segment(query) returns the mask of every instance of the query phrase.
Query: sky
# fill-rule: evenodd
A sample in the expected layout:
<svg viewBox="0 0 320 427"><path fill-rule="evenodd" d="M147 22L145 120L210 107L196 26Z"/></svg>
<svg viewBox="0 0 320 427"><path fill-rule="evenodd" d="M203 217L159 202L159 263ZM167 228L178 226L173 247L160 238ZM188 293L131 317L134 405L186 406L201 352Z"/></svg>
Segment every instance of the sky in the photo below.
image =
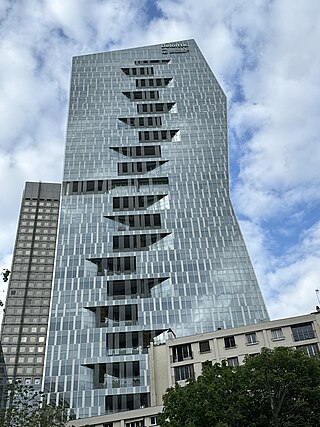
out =
<svg viewBox="0 0 320 427"><path fill-rule="evenodd" d="M94 52L113 50L194 38L202 51L228 98L230 181L232 199L271 319L310 313L318 302L315 290L320 288L320 108L320 0L38 0L1 0L0 5L0 226L0 268L10 268L21 199L25 181L60 182L62 177L69 86L72 56ZM0 283L0 299L5 299L5 285Z"/></svg>

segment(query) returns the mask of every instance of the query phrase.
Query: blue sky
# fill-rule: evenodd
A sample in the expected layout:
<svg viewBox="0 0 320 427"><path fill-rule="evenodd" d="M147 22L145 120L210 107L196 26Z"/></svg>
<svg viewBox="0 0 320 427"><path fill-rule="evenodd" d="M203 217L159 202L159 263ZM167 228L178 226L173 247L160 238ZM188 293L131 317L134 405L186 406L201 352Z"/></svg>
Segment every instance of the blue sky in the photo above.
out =
<svg viewBox="0 0 320 427"><path fill-rule="evenodd" d="M318 45L320 38L320 2L316 0L204 0L196 2L192 0L2 0L0 7L0 171L1 187L0 268L10 266L21 197L25 180L61 181L71 60L72 55L195 38L228 97L230 170L232 199L271 317L275 318L307 313L313 310L317 302L315 290L320 287L320 142L320 56ZM0 294L4 299L5 289L1 283Z"/></svg>

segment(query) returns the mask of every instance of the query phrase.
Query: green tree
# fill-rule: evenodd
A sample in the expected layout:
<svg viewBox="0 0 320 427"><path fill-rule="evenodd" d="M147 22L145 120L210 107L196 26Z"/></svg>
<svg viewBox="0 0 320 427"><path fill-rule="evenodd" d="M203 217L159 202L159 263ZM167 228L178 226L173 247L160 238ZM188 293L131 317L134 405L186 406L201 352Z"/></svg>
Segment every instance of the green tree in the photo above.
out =
<svg viewBox="0 0 320 427"><path fill-rule="evenodd" d="M159 419L160 426L167 427L198 427L203 426L226 427L233 425L243 425L240 424L243 417L241 409L245 402L241 393L239 393L239 387L241 387L240 375L236 375L236 371L224 363L212 366L205 367L201 376L195 380L191 380L184 388L178 385L168 390L164 397L164 410Z"/></svg>
<svg viewBox="0 0 320 427"><path fill-rule="evenodd" d="M234 368L228 367L225 363L203 368L202 375L195 380L191 380L185 387L176 386L167 390L164 399L164 409L159 418L160 427L269 427L314 427L319 426L320 412L320 358L310 358L301 351L283 347L279 347L274 350L263 349L260 355L246 357L244 365Z"/></svg>
<svg viewBox="0 0 320 427"><path fill-rule="evenodd" d="M251 409L255 404L258 409L257 426L269 425L275 427L285 426L300 427L318 426L320 418L320 361L319 357L310 358L302 351L284 347L280 347L273 350L263 349L259 356L247 358L245 364L242 368L246 386L251 403ZM252 417L255 411L251 411ZM266 424L266 420L271 420Z"/></svg>
<svg viewBox="0 0 320 427"><path fill-rule="evenodd" d="M0 274L2 276L2 280L5 282L7 282L9 280L10 270L6 269L3 269L3 270ZM4 305L3 301L0 300L0 307L3 307Z"/></svg>
<svg viewBox="0 0 320 427"><path fill-rule="evenodd" d="M18 382L8 385L6 390L7 396L7 408L0 411L0 427L64 427L68 419L67 408L59 406L48 405L43 402L43 393L35 391L31 386L22 385Z"/></svg>
<svg viewBox="0 0 320 427"><path fill-rule="evenodd" d="M1 273L2 278L4 282L7 282L9 280L10 270L6 269L3 269L3 271Z"/></svg>

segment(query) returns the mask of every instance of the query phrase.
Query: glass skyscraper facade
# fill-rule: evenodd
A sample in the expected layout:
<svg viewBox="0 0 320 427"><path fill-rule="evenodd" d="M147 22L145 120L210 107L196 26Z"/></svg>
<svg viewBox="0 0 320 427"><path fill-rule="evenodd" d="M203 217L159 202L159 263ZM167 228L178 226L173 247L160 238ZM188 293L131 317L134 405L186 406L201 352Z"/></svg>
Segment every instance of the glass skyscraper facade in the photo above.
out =
<svg viewBox="0 0 320 427"><path fill-rule="evenodd" d="M268 320L268 314L230 201L229 188L226 97L193 39L181 42L80 56L73 58L61 209L46 365L45 388L51 400L68 402L78 417L82 417L143 407L149 404L150 385L147 349L151 340L156 340L170 328L178 337Z"/></svg>

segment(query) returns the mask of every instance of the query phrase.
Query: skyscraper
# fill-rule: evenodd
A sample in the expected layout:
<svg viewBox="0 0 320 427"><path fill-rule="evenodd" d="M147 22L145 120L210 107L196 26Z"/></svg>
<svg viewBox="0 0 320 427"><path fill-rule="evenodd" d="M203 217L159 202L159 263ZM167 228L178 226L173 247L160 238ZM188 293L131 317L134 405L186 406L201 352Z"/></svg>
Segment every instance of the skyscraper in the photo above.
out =
<svg viewBox="0 0 320 427"><path fill-rule="evenodd" d="M5 391L6 387L7 380L6 367L4 358L2 350L1 341L0 342L0 410L4 408L5 407L6 399Z"/></svg>
<svg viewBox="0 0 320 427"><path fill-rule="evenodd" d="M50 399L68 402L78 416L82 417L142 407L149 404L149 380L147 348L151 340L170 330L178 337L267 320L268 316L230 200L228 166L226 98L195 42L188 41L80 56L73 59L60 221L47 353L45 387Z"/></svg>
<svg viewBox="0 0 320 427"><path fill-rule="evenodd" d="M30 385L40 388L43 371L46 339L54 262L61 185L52 183L27 182L24 190L16 239L3 321L1 341L9 380L20 380L23 384Z"/></svg>

